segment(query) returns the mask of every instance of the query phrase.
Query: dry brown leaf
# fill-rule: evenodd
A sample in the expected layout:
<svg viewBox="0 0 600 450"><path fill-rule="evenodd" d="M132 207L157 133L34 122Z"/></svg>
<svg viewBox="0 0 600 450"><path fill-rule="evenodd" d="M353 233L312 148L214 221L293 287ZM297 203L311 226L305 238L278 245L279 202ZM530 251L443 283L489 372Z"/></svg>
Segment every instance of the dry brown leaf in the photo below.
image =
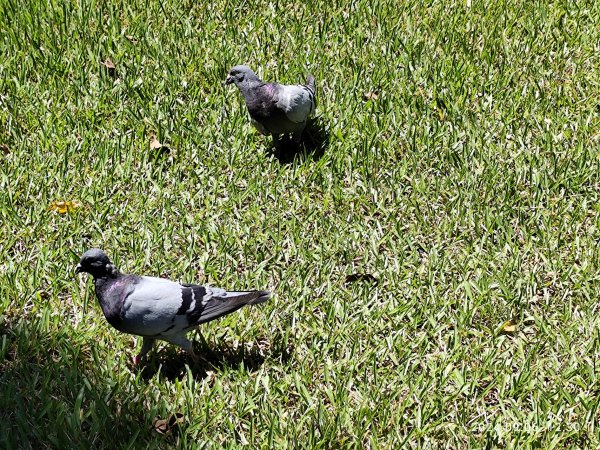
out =
<svg viewBox="0 0 600 450"><path fill-rule="evenodd" d="M10 152L10 150L8 146L4 144L0 144L0 152L1 152L6 155L8 155Z"/></svg>
<svg viewBox="0 0 600 450"><path fill-rule="evenodd" d="M168 418L170 419L161 419L157 417L153 420L152 427L157 433L166 435L172 433L179 425L179 424L184 422L183 414L179 413L175 413Z"/></svg>
<svg viewBox="0 0 600 450"><path fill-rule="evenodd" d="M363 94L363 100L367 101L371 100L375 100L378 99L378 95L379 96L377 91L372 91L374 92L367 92Z"/></svg>
<svg viewBox="0 0 600 450"><path fill-rule="evenodd" d="M112 60L108 58L101 63L107 70L110 76L113 77L116 75L116 67Z"/></svg>
<svg viewBox="0 0 600 450"><path fill-rule="evenodd" d="M150 145L150 149L157 152L159 154L165 155L171 153L171 148L157 140L155 135L151 133Z"/></svg>
<svg viewBox="0 0 600 450"><path fill-rule="evenodd" d="M69 212L72 212L77 209L82 205L76 201L55 201L50 204L48 208L50 210L58 212L60 214L65 214Z"/></svg>
<svg viewBox="0 0 600 450"><path fill-rule="evenodd" d="M126 35L126 37L132 44L136 45L139 41L131 35Z"/></svg>
<svg viewBox="0 0 600 450"><path fill-rule="evenodd" d="M161 149L163 147L162 143L161 143L157 140L155 136L152 136L151 138L150 145L150 149L153 150Z"/></svg>

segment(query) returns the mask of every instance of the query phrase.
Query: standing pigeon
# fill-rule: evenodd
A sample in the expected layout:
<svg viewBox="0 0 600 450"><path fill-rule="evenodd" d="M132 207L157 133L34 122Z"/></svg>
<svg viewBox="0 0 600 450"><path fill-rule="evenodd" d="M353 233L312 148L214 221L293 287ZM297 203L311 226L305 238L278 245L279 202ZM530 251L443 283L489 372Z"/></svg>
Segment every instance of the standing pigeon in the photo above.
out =
<svg viewBox="0 0 600 450"><path fill-rule="evenodd" d="M315 80L312 75L308 75L306 85L284 85L277 83L266 83L260 80L256 74L248 67L244 65L238 65L231 69L226 79L225 84L234 83L242 93L253 124L259 132L266 135L271 134L276 144L280 134L292 133L295 142L299 143L308 118L314 111L316 107L316 89Z"/></svg>
<svg viewBox="0 0 600 450"><path fill-rule="evenodd" d="M119 331L144 337L141 352L133 360L134 364L138 363L141 357L148 353L157 339L166 341L181 347L197 362L199 358L193 351L192 344L186 337L186 333L201 324L228 314L244 306L263 303L270 298L270 291L260 291L228 292L222 289L190 284L180 284L166 279L121 273L111 262L107 255L101 249L91 249L83 254L76 268L76 273L85 272L93 276L96 294L104 315L110 324Z"/></svg>

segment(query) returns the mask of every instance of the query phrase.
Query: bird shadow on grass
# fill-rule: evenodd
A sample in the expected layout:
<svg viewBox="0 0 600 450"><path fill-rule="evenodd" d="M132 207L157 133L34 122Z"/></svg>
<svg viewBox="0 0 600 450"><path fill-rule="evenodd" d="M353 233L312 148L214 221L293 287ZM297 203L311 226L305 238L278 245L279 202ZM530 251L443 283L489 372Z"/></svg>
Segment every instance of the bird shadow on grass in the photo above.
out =
<svg viewBox="0 0 600 450"><path fill-rule="evenodd" d="M144 447L155 439L148 427L148 410L136 385L124 383L100 361L91 356L88 343L60 330L49 331L36 319L11 327L0 326L0 419L4 425L0 435L0 448L48 448L131 447L135 442Z"/></svg>
<svg viewBox="0 0 600 450"><path fill-rule="evenodd" d="M298 160L305 160L310 158L314 161L319 160L325 153L329 145L330 138L328 125L322 118L318 117L309 119L300 144L295 143L289 136L285 136L271 149L271 153L276 157L281 164L288 164Z"/></svg>
<svg viewBox="0 0 600 450"><path fill-rule="evenodd" d="M152 355L139 368L142 378L149 380L160 372L163 377L169 380L181 379L186 376L188 366L195 379L203 379L209 377L210 373L226 368L242 368L249 372L257 371L263 364L268 357L285 363L291 358L293 350L289 347L285 348L275 344L271 347L266 339L259 339L250 345L241 344L235 347L225 344L221 345L215 349L211 349L201 336L201 342L194 342L194 352L200 357L201 361L195 362L177 347L167 344Z"/></svg>
<svg viewBox="0 0 600 450"><path fill-rule="evenodd" d="M117 361L107 364L102 355L87 338L74 335L71 330L49 329L42 320L31 320L12 326L0 323L0 417L3 427L0 437L0 448L135 448L160 447L174 445L176 433L171 436L157 434L152 420L160 411L148 409L151 402L144 395L145 383L131 378L127 368ZM190 370L195 378L205 378L212 372L229 367L257 371L269 357L281 365L290 359L293 351L290 346L271 336L234 347L225 343L212 350L203 342L195 342L195 352L208 360L210 367L201 364L192 364L184 353L172 345L167 345L146 365L140 369L142 379L158 371L166 378L180 378L187 374L186 364L190 363ZM73 441L82 444L74 446Z"/></svg>

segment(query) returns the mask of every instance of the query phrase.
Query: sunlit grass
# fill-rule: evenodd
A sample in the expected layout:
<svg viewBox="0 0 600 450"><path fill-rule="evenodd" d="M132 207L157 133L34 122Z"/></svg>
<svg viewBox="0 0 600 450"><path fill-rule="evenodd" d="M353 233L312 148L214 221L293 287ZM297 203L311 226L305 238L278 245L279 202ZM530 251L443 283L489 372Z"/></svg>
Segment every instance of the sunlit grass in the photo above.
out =
<svg viewBox="0 0 600 450"><path fill-rule="evenodd" d="M600 7L598 2L307 2L303 3L158 1L101 2L0 0L0 413L2 448L286 447L323 448L595 448L600 446L599 422L600 164L599 78ZM110 328L98 307L90 281L73 275L78 256L89 247L103 247L123 271L234 288L268 288L275 292L274 300L203 326L194 343L215 368L189 367L187 357L171 346L162 346L141 373L128 367L135 340ZM326 149L280 160L271 153L271 141L253 131L239 93L222 85L229 68L243 62L263 77L293 84L313 72L319 85L316 122ZM168 436L155 432L152 421L181 413L184 419ZM77 201L80 207L63 214L48 208L59 201ZM149 148L152 135L172 150L164 152ZM501 330L507 319L517 324L514 334ZM103 64L108 58L115 64L114 74Z"/></svg>

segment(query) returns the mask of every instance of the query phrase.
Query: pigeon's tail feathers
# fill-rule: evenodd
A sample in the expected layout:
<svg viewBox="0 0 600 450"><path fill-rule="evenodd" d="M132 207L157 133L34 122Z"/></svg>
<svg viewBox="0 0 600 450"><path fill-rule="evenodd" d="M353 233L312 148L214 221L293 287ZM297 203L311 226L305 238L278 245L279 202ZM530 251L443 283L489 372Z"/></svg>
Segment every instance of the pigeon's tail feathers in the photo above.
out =
<svg viewBox="0 0 600 450"><path fill-rule="evenodd" d="M255 291L256 294L258 294L258 297L248 303L249 304L253 305L260 304L265 302L271 298L271 292L269 291Z"/></svg>
<svg viewBox="0 0 600 450"><path fill-rule="evenodd" d="M252 305L263 303L267 301L271 296L270 291L228 291L223 295L217 295L222 299L226 299L233 304Z"/></svg>
<svg viewBox="0 0 600 450"><path fill-rule="evenodd" d="M315 78L313 75L309 74L307 77L306 83L306 87L310 90L313 95L313 97L316 93L316 83Z"/></svg>
<svg viewBox="0 0 600 450"><path fill-rule="evenodd" d="M253 305L262 303L267 301L271 295L269 291L226 291L222 289L215 288L211 288L212 296L208 301L198 305L198 307L188 314L189 324L193 326L216 319L223 316L231 313L247 305Z"/></svg>
<svg viewBox="0 0 600 450"><path fill-rule="evenodd" d="M307 77L306 85L305 85L310 94L311 109L309 114L312 114L316 108L317 104L316 99L316 83L315 79L313 75L309 74Z"/></svg>

